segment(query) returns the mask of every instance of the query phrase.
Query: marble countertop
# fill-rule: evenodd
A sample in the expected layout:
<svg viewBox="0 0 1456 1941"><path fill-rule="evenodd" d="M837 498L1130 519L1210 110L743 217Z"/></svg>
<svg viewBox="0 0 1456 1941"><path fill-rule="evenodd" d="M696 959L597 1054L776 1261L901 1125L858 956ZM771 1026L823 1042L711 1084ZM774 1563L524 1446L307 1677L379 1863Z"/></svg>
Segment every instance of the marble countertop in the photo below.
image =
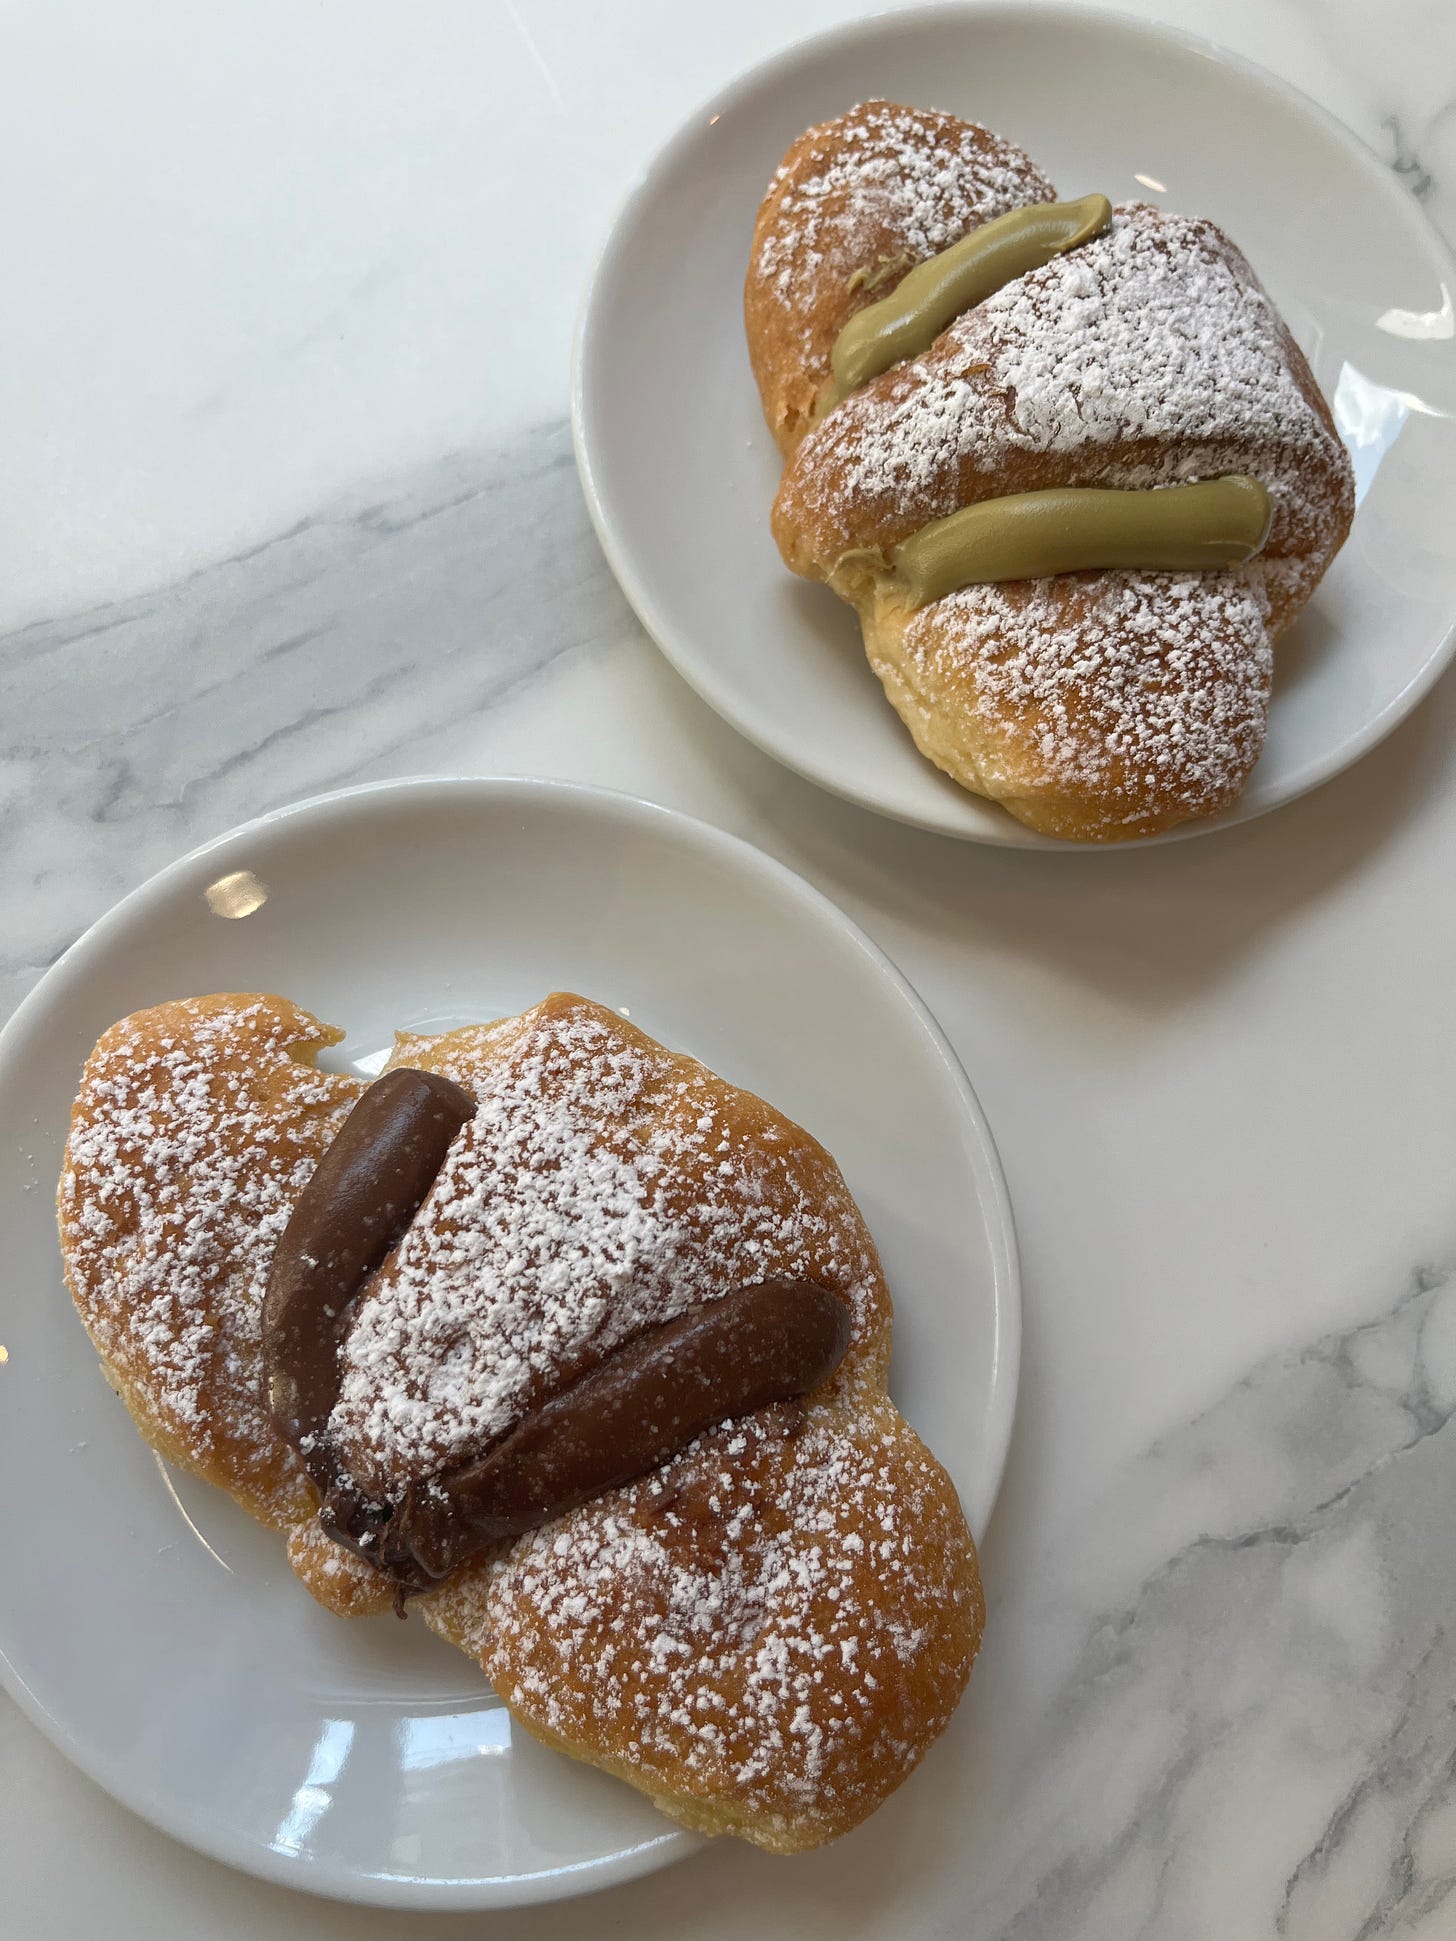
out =
<svg viewBox="0 0 1456 1941"><path fill-rule="evenodd" d="M583 513L565 420L568 343L582 280L613 205L658 139L719 82L790 37L844 16L842 0L749 0L705 15L664 0L588 9L580 0L325 0L200 11L179 1L13 0L0 12L0 426L0 1009L117 897L187 847L276 803L352 781L430 770L544 772L624 786L741 832L819 884L891 952L941 1019L971 1072L1001 1147L1024 1242L1025 1344L1021 1406L1003 1496L984 1545L991 1629L970 1697L922 1776L842 1846L789 1864L731 1845L596 1899L516 1916L411 1918L330 1907L243 1879L170 1843L101 1795L0 1699L0 1862L6 1931L25 1941L419 1937L935 1936L1016 1941L1336 1941L1456 1932L1456 1105L1456 686L1450 681L1358 768L1275 817L1197 843L1086 860L961 847L861 815L780 770L715 720L655 654L614 588ZM1445 0L1399 0L1377 17L1354 0L1164 0L1138 10L1207 31L1292 79L1350 123L1456 236L1456 20Z"/></svg>

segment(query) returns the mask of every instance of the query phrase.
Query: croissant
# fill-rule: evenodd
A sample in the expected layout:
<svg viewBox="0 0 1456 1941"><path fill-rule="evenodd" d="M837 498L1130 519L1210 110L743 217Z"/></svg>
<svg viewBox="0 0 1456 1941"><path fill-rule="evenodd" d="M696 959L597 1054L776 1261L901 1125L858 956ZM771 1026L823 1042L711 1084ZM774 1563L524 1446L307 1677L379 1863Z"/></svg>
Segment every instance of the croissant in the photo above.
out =
<svg viewBox="0 0 1456 1941"><path fill-rule="evenodd" d="M771 521L784 562L856 607L870 663L922 752L952 778L1043 833L1098 843L1148 835L1228 807L1241 792L1265 742L1275 639L1292 623L1343 542L1354 514L1352 468L1305 359L1244 257L1211 222L1091 197L1063 205L1029 159L969 123L874 102L811 131L790 149L759 211L744 301L750 352L767 419L787 458Z"/></svg>
<svg viewBox="0 0 1456 1941"><path fill-rule="evenodd" d="M976 1556L952 1483L887 1398L891 1304L872 1239L830 1155L776 1110L588 1000L558 993L518 1018L400 1042L376 1086L317 1069L316 1054L340 1035L282 998L241 993L164 1004L114 1025L87 1060L66 1149L58 1206L66 1280L108 1376L150 1443L287 1536L291 1564L319 1600L346 1616L411 1606L481 1665L517 1719L552 1745L621 1776L686 1825L790 1852L836 1837L872 1811L909 1773L956 1707L979 1643L983 1610Z"/></svg>

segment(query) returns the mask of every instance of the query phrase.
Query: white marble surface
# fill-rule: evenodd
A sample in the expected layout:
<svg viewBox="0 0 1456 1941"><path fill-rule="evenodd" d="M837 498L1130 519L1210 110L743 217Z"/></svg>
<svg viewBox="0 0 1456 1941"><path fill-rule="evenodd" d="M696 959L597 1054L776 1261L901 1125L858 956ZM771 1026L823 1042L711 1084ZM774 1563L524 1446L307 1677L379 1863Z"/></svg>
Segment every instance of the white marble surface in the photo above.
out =
<svg viewBox="0 0 1456 1941"><path fill-rule="evenodd" d="M609 210L656 139L713 87L787 37L843 15L835 0L752 1L705 16L665 0L592 8L565 0L342 0L201 10L174 1L10 0L0 8L0 801L0 1000L7 1007L114 897L192 843L274 803L351 780L432 769L554 773L628 786L747 834L822 885L900 961L956 1040L997 1132L1021 1223L1027 1288L1023 1400L1002 1502L984 1547L992 1626L971 1696L922 1777L837 1850L787 1864L732 1846L596 1900L518 1917L412 1919L334 1909L245 1881L172 1845L102 1797L0 1700L0 1927L21 1941L300 1937L815 1935L1089 1941L1446 1936L1456 1931L1456 1428L1456 897L1456 690L1450 682L1360 768L1268 821L1187 846L1087 859L975 851L874 821L784 775L718 723L657 659L614 590L581 511L565 424L566 357L578 289ZM1445 0L1403 0L1377 17L1354 0L1175 0L1145 10L1207 31L1291 77L1349 121L1456 231L1456 22Z"/></svg>

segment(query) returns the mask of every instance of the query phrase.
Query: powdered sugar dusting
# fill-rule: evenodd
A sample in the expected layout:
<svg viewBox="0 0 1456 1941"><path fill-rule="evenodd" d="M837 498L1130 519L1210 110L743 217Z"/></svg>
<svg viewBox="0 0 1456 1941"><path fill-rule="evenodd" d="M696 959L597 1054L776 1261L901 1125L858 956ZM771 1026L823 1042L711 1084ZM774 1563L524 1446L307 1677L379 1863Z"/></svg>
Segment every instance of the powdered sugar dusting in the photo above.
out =
<svg viewBox="0 0 1456 1941"><path fill-rule="evenodd" d="M641 1330L768 1274L815 1278L845 1293L861 1326L868 1325L879 1277L872 1251L838 1172L816 1144L749 1095L731 1092L701 1066L666 1052L608 1010L580 999L556 997L523 1018L520 1030L473 1070L439 1063L476 1093L477 1117L458 1134L431 1194L394 1257L364 1292L345 1343L341 1391L330 1425L336 1448L366 1488L429 1475L479 1452L545 1396Z"/></svg>
<svg viewBox="0 0 1456 1941"><path fill-rule="evenodd" d="M1094 598L1086 581L1042 581L963 588L910 620L904 644L928 690L971 682L978 710L991 733L1015 744L1018 785L1072 793L1102 804L1109 825L1146 816L1149 802L1175 798L1191 812L1208 812L1234 798L1260 751L1272 670L1265 604L1256 574L1144 574L1121 572L1098 575Z"/></svg>
<svg viewBox="0 0 1456 1941"><path fill-rule="evenodd" d="M1025 455L1052 455L1060 462L1040 483L1144 487L1246 471L1262 479L1275 504L1271 546L1279 552L1324 545L1351 509L1348 466L1334 433L1301 388L1279 316L1242 258L1211 224L1139 206L1118 210L1109 231L1009 285L954 323L926 356L892 372L849 399L804 441L786 476L782 499L793 522L793 500L801 499L815 527L810 547L827 561L849 544L894 545L918 527L977 499L1029 486L1005 478Z"/></svg>
<svg viewBox="0 0 1456 1941"><path fill-rule="evenodd" d="M822 1406L795 1424L779 1409L715 1430L657 1474L521 1540L480 1578L445 1594L430 1619L461 1642L484 1639L483 1665L509 1703L547 1732L629 1767L643 1783L754 1816L805 1844L805 1828L841 1831L891 1790L946 1721L965 1682L979 1629L979 1599L963 1524L944 1474L883 1400L854 1421Z"/></svg>
<svg viewBox="0 0 1456 1941"><path fill-rule="evenodd" d="M1113 836L1210 812L1234 799L1262 747L1272 669L1270 642L1306 600L1347 530L1354 504L1350 464L1313 391L1307 368L1245 260L1212 224L1139 206L1117 210L1109 231L1009 285L956 321L922 357L885 374L829 413L789 461L775 511L775 535L796 568L829 577L863 608L869 653L924 749L956 776L1065 834ZM1265 551L1245 567L1201 574L1107 573L962 589L906 617L886 557L911 532L972 502L1059 485L1152 489L1237 472L1255 475L1269 491L1273 517Z"/></svg>
<svg viewBox="0 0 1456 1941"><path fill-rule="evenodd" d="M951 1484L881 1393L889 1311L872 1244L832 1159L773 1109L657 1045L598 1005L558 994L518 1020L401 1044L396 1057L455 1074L480 1100L403 1247L361 1302L336 1429L380 1436L355 1447L372 1461L435 1468L511 1418L571 1366L669 1313L767 1273L802 1274L840 1289L855 1321L849 1356L811 1403L781 1405L711 1431L649 1478L606 1495L466 1571L421 1603L431 1624L478 1657L515 1710L692 1819L704 1804L765 1845L804 1846L848 1828L896 1785L951 1716L979 1641L982 1608L974 1554ZM89 1059L68 1145L60 1208L68 1275L87 1328L163 1441L290 1531L290 1560L316 1594L341 1613L377 1610L388 1587L331 1543L308 1513L313 1496L264 1414L258 1319L271 1256L296 1200L363 1084L314 1072L302 1055L334 1035L280 998L214 997L162 1006L114 1026Z"/></svg>
<svg viewBox="0 0 1456 1941"><path fill-rule="evenodd" d="M884 278L881 294L913 266L946 248L973 228L1015 207L1055 197L1051 183L1024 152L988 131L945 114L873 100L802 136L772 179L764 203L773 215L761 231L752 271L778 298L785 335L808 349L813 341L811 284L816 279Z"/></svg>
<svg viewBox="0 0 1456 1941"><path fill-rule="evenodd" d="M135 1014L108 1031L88 1060L69 1137L59 1195L62 1244L72 1292L92 1339L107 1362L140 1390L160 1426L193 1461L206 1466L226 1442L230 1460L262 1469L288 1460L262 1406L260 1375L260 1306L272 1255L299 1193L363 1085L352 1079L319 1072L295 1055L335 1036L280 999L224 996L178 1002Z"/></svg>

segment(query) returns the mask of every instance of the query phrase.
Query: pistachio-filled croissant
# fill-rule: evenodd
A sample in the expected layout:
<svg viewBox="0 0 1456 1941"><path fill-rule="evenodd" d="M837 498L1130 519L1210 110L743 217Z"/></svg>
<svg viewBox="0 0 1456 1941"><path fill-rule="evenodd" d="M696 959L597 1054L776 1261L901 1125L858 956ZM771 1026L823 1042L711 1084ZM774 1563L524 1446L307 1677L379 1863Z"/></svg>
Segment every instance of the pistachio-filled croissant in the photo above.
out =
<svg viewBox="0 0 1456 1941"><path fill-rule="evenodd" d="M623 1777L687 1825L792 1852L844 1833L894 1790L951 1717L979 1644L983 1610L975 1553L951 1482L887 1398L891 1307L873 1242L832 1158L776 1110L588 1000L559 993L519 1016L434 1037L403 1036L377 1084L318 1070L316 1053L341 1035L279 996L221 995L163 1004L114 1025L86 1062L66 1150L58 1207L66 1280L108 1376L150 1442L287 1536L292 1566L319 1600L346 1616L408 1607L479 1662L514 1715L552 1745Z"/></svg>
<svg viewBox="0 0 1456 1941"><path fill-rule="evenodd" d="M1244 258L1212 223L1089 195L1064 203L1030 159L986 131L950 117L874 101L801 136L774 177L759 213L744 298L749 347L767 418L788 461L772 515L776 542L793 571L826 582L858 611L870 661L922 752L956 780L1044 833L1101 842L1152 834L1227 807L1242 790L1264 743L1276 638L1295 619L1347 534L1353 513L1352 469L1306 361Z"/></svg>

